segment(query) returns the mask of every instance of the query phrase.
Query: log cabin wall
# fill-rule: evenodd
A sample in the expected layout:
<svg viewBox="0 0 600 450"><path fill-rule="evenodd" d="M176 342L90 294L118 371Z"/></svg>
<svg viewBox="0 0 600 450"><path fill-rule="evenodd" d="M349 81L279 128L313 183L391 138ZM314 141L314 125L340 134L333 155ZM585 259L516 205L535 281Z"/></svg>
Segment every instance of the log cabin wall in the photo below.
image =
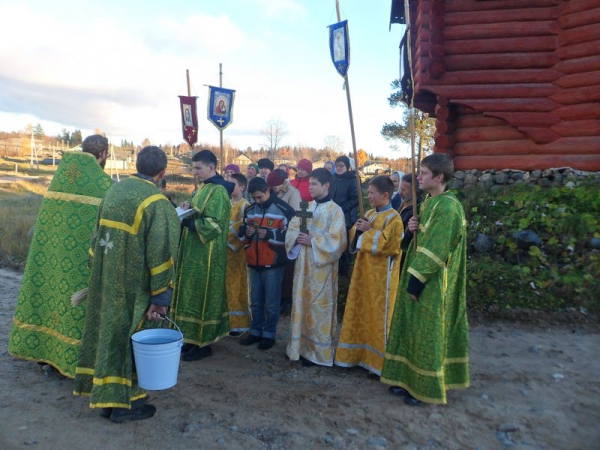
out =
<svg viewBox="0 0 600 450"><path fill-rule="evenodd" d="M436 117L435 151L453 155L456 169L500 169L507 168L527 170L567 167L591 171L600 171L600 0L410 0L412 52L415 79L415 106Z"/></svg>

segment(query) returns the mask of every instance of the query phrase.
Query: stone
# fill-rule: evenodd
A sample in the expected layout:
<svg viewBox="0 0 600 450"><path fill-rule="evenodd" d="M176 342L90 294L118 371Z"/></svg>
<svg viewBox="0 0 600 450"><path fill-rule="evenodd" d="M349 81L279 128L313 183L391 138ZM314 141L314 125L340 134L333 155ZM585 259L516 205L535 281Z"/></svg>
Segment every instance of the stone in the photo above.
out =
<svg viewBox="0 0 600 450"><path fill-rule="evenodd" d="M465 177L464 182L465 185L472 184L476 184L477 180L477 176L471 173L470 173Z"/></svg>
<svg viewBox="0 0 600 450"><path fill-rule="evenodd" d="M589 240L589 244L592 249L600 250L600 238L592 238Z"/></svg>
<svg viewBox="0 0 600 450"><path fill-rule="evenodd" d="M493 177L492 174L488 173L485 173L479 177L478 181L483 182L492 181Z"/></svg>
<svg viewBox="0 0 600 450"><path fill-rule="evenodd" d="M522 180L524 178L524 174L521 172L514 172L511 174L511 178L515 180Z"/></svg>
<svg viewBox="0 0 600 450"><path fill-rule="evenodd" d="M496 184L506 184L509 178L507 174L505 173L499 172L501 173L497 173L494 178Z"/></svg>
<svg viewBox="0 0 600 450"><path fill-rule="evenodd" d="M496 169L492 169L489 171L492 175L496 174L497 170Z"/></svg>
<svg viewBox="0 0 600 450"><path fill-rule="evenodd" d="M477 252L484 253L494 250L495 241L490 237L480 233L477 236L474 243L474 247Z"/></svg>
<svg viewBox="0 0 600 450"><path fill-rule="evenodd" d="M520 431L520 427L517 425L513 423L502 423L497 429L497 431L507 433Z"/></svg>
<svg viewBox="0 0 600 450"><path fill-rule="evenodd" d="M469 173L475 175L479 174L478 173L478 170L476 169L473 169L469 170Z"/></svg>
<svg viewBox="0 0 600 450"><path fill-rule="evenodd" d="M549 177L553 174L553 170L551 169L547 169L542 172L542 177Z"/></svg>
<svg viewBox="0 0 600 450"><path fill-rule="evenodd" d="M454 190L463 188L464 184L465 183L461 180L457 179L451 179L448 184L448 188L450 189L454 189Z"/></svg>
<svg viewBox="0 0 600 450"><path fill-rule="evenodd" d="M226 441L224 437L220 437L217 441L218 444L223 445L227 442Z"/></svg>
<svg viewBox="0 0 600 450"><path fill-rule="evenodd" d="M493 193L497 193L503 190L504 187L501 185L495 184L490 187L490 191Z"/></svg>
<svg viewBox="0 0 600 450"><path fill-rule="evenodd" d="M348 428L347 430L346 428L346 433L350 434L351 435L358 435L359 431L353 428Z"/></svg>
<svg viewBox="0 0 600 450"><path fill-rule="evenodd" d="M563 175L560 173L556 173L554 176L554 181L557 182L561 182L563 179Z"/></svg>
<svg viewBox="0 0 600 450"><path fill-rule="evenodd" d="M523 175L522 180L524 180L525 181L530 179L531 177L529 173L530 172L526 172L521 175Z"/></svg>
<svg viewBox="0 0 600 450"><path fill-rule="evenodd" d="M534 232L530 230L519 230L514 233L513 237L516 241L518 247L522 249L528 250L533 246L541 247L542 241L538 235Z"/></svg>
<svg viewBox="0 0 600 450"><path fill-rule="evenodd" d="M536 180L540 178L542 174L542 171L540 170L535 170L531 172L530 177L531 178Z"/></svg>
<svg viewBox="0 0 600 450"><path fill-rule="evenodd" d="M540 178L538 181L538 185L542 187L548 187L550 186L552 182L547 178Z"/></svg>
<svg viewBox="0 0 600 450"><path fill-rule="evenodd" d="M510 178L507 180L507 184L511 185L517 182L518 181L512 178ZM517 180L521 182L523 181L521 180Z"/></svg>
<svg viewBox="0 0 600 450"><path fill-rule="evenodd" d="M434 421L439 421L443 420L443 415L439 413L433 413L429 415L429 420Z"/></svg>
<svg viewBox="0 0 600 450"><path fill-rule="evenodd" d="M238 430L238 427L234 425L235 426L232 426L230 427L230 431L235 432L239 431Z"/></svg>
<svg viewBox="0 0 600 450"><path fill-rule="evenodd" d="M374 437L366 440L366 444L370 446L387 447L388 443L387 439L384 437Z"/></svg>
<svg viewBox="0 0 600 450"><path fill-rule="evenodd" d="M466 173L463 171L459 171L461 170L454 172L453 177L459 180L464 180L466 176Z"/></svg>
<svg viewBox="0 0 600 450"><path fill-rule="evenodd" d="M563 185L567 188L572 189L577 186L575 184L573 181L569 181Z"/></svg>
<svg viewBox="0 0 600 450"><path fill-rule="evenodd" d="M516 444L508 438L506 434L506 433L498 431L496 434L496 436L499 442L505 447L510 448L508 447L512 447Z"/></svg>

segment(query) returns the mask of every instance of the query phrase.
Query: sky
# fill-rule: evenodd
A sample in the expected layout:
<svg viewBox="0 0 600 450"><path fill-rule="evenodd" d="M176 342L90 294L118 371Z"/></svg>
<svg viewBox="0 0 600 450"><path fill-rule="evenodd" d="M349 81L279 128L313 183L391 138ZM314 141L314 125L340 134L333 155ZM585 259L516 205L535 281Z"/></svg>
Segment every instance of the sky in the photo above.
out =
<svg viewBox="0 0 600 450"><path fill-rule="evenodd" d="M0 0L0 62L0 131L16 131L39 122L47 135L57 135L64 128L70 131L80 128L84 137L99 128L117 145L124 139L140 144L146 137L154 144L177 145L183 143L178 95L187 95L186 68L190 71L191 93L198 97L199 143L219 145L219 131L206 119L207 85L219 86L219 62L223 69L223 87L236 90L232 124L224 130L224 141L240 149L265 147L266 141L261 131L272 118L286 124L288 132L281 141L282 146L304 145L323 148L326 136L338 136L344 143L343 152L352 151L348 109L342 78L336 71L330 58L327 26L337 22L335 0L224 0L220 1L172 0L168 2L64 0L53 2L38 0ZM350 67L348 72L357 147L379 156L404 157L411 152L400 143L400 150L391 150L391 143L381 137L380 130L385 123L402 120L402 109L389 107L390 83L399 76L398 48L403 28L399 25L389 25L391 0L340 0L342 20L348 20L350 41Z"/></svg>

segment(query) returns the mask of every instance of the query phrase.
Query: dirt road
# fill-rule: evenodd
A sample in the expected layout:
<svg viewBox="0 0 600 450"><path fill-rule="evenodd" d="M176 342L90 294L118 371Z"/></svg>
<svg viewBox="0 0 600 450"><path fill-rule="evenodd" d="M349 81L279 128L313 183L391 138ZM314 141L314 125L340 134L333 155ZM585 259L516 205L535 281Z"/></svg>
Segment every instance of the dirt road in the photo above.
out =
<svg viewBox="0 0 600 450"><path fill-rule="evenodd" d="M288 320L281 321L278 345L267 351L239 346L236 338L228 338L214 345L214 356L202 361L181 364L178 386L170 390L149 393L159 412L153 419L117 425L99 417L98 413L88 408L86 399L72 396L72 381L52 374L47 378L35 363L12 359L7 353L7 341L21 274L0 269L0 449L104 449L108 448L305 449L317 448L356 449L600 449L600 335L594 327L564 327L547 329L503 323L491 325L473 325L471 329L471 356L472 388L451 393L448 406L408 407L399 399L388 394L386 386L366 378L366 372L361 369L304 368L286 360L284 354Z"/></svg>

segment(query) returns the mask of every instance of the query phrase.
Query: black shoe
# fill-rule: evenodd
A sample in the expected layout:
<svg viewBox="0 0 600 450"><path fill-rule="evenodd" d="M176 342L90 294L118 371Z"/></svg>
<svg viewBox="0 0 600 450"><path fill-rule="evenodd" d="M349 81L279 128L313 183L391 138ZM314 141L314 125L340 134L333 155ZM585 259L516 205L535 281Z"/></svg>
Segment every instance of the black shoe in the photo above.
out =
<svg viewBox="0 0 600 450"><path fill-rule="evenodd" d="M248 346L262 341L262 337L251 334L249 334L243 338L242 337L239 341L240 345Z"/></svg>
<svg viewBox="0 0 600 450"><path fill-rule="evenodd" d="M262 350L266 350L271 348L275 345L276 341L275 339L271 338L262 338L258 346L258 348Z"/></svg>
<svg viewBox="0 0 600 450"><path fill-rule="evenodd" d="M142 407L135 409L130 410L123 408L113 408L110 418L111 421L117 423L122 423L127 421L142 420L147 419L153 417L156 412L156 408L152 405L143 405Z"/></svg>
<svg viewBox="0 0 600 450"><path fill-rule="evenodd" d="M415 398L411 395L408 393L407 393L404 399L404 401L407 405L414 406L423 406L424 404L425 403Z"/></svg>
<svg viewBox="0 0 600 450"><path fill-rule="evenodd" d="M189 362L199 360L213 355L211 346L200 347L196 346L191 350L183 355L183 360Z"/></svg>
<svg viewBox="0 0 600 450"><path fill-rule="evenodd" d="M301 363L303 367L312 367L316 365L315 363L309 360L302 357L301 358Z"/></svg>
<svg viewBox="0 0 600 450"><path fill-rule="evenodd" d="M388 390L391 394L398 396L404 397L408 395L410 395L407 390L401 387L397 386L390 386Z"/></svg>
<svg viewBox="0 0 600 450"><path fill-rule="evenodd" d="M229 336L233 337L237 337L241 336L242 333L240 332L235 331L231 331L229 334Z"/></svg>
<svg viewBox="0 0 600 450"><path fill-rule="evenodd" d="M368 379L378 381L380 380L380 376L375 373L371 372L368 372L367 377Z"/></svg>
<svg viewBox="0 0 600 450"><path fill-rule="evenodd" d="M184 354L190 351L196 345L189 343L187 343L182 346L181 353Z"/></svg>
<svg viewBox="0 0 600 450"><path fill-rule="evenodd" d="M110 418L113 408L101 408L100 411L100 416L104 418Z"/></svg>

